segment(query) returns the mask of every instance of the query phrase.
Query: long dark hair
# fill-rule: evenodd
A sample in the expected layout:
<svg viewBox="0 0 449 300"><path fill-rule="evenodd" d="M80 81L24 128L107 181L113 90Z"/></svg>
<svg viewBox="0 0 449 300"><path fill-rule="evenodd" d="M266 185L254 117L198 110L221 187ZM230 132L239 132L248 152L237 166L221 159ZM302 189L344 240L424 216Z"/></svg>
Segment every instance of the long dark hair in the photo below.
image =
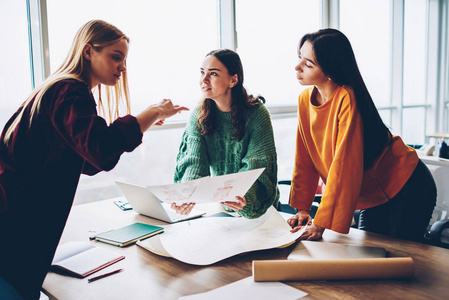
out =
<svg viewBox="0 0 449 300"><path fill-rule="evenodd" d="M260 102L265 103L265 99L260 96L254 97L248 94L243 85L244 78L243 71L243 67L239 55L234 51L227 49L220 49L209 52L206 57L213 55L215 57L224 65L231 76L237 74L238 80L237 84L231 89L231 111L232 123L235 129L233 137L239 141L243 138L245 125L245 112L252 107L257 106ZM212 134L215 130L216 125L214 122L214 118L210 115L214 110L218 110L214 101L208 98L204 98L201 103L199 116L197 121L201 134L204 135Z"/></svg>
<svg viewBox="0 0 449 300"><path fill-rule="evenodd" d="M346 85L351 87L354 92L358 109L362 119L363 127L364 155L364 169L366 170L372 167L374 161L391 141L391 132L383 122L368 91L357 65L353 50L349 41L343 33L335 29L323 29L316 32L305 35L300 41L298 51L307 40L312 44L316 60L324 74L330 78L334 83L340 86Z"/></svg>

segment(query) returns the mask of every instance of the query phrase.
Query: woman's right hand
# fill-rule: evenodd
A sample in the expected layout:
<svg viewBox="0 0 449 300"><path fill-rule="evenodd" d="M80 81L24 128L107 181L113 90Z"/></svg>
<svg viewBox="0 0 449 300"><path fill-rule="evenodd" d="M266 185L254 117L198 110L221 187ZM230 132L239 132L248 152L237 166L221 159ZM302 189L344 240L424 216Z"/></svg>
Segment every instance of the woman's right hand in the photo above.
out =
<svg viewBox="0 0 449 300"><path fill-rule="evenodd" d="M152 105L147 108L142 112L136 116L138 122L142 133L149 129L150 125L161 125L164 123L165 119L170 117L180 112L190 110L186 107L177 105L173 105L172 101L169 99L163 99L160 103Z"/></svg>
<svg viewBox="0 0 449 300"><path fill-rule="evenodd" d="M311 225L312 223L312 219L309 213L309 211L305 210L299 210L296 215L288 219L287 222L290 225L291 229L292 227L291 232L295 232L301 229L303 227L301 226Z"/></svg>
<svg viewBox="0 0 449 300"><path fill-rule="evenodd" d="M174 105L170 99L163 99L161 102L153 106L160 108L159 109L161 114L160 115L158 119L164 120L184 110L190 110L186 107L177 105Z"/></svg>
<svg viewBox="0 0 449 300"><path fill-rule="evenodd" d="M177 213L182 215L186 215L190 214L190 213L195 205L195 203L184 203L180 205L175 205L177 204L173 202L171 205L171 208Z"/></svg>

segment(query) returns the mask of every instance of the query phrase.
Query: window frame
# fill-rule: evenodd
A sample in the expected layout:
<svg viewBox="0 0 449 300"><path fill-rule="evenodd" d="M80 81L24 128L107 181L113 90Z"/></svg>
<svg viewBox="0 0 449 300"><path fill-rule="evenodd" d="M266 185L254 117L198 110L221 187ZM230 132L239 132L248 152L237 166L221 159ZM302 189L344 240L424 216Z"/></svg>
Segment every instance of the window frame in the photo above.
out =
<svg viewBox="0 0 449 300"><path fill-rule="evenodd" d="M437 117L438 121L437 123L440 127L437 128L437 131L442 131L449 132L449 63L449 40L448 36L449 32L449 0L444 0L438 8L441 13L440 20L440 26L441 30L440 34L441 40L441 51L439 75L439 90L438 88L439 96L437 99L440 104L437 106L443 108L438 110Z"/></svg>
<svg viewBox="0 0 449 300"><path fill-rule="evenodd" d="M402 123L404 110L409 108L422 107L426 110L426 119L424 123L426 136L424 140L429 141L429 135L435 132L449 130L449 85L448 81L449 75L449 57L447 32L448 32L448 0L427 0L427 59L426 103L421 105L403 105L403 98L404 7L405 0L392 0L392 65L392 83L390 105L378 107L379 111L390 110L390 123L399 135L403 133ZM33 88L41 83L50 75L49 49L46 4L46 0L27 0L28 13L29 19L31 62ZM237 35L235 19L235 0L219 0L220 46L224 48L237 49ZM320 19L323 28L330 27L339 28L339 0L320 0L321 12ZM295 104L288 106L267 106L273 118L295 117L297 108ZM185 126L186 121L179 121L152 128L150 130L161 130Z"/></svg>
<svg viewBox="0 0 449 300"><path fill-rule="evenodd" d="M50 58L49 51L48 34L46 0L26 0L27 8L28 22L30 46L30 56L31 80L33 89L44 81L50 74Z"/></svg>

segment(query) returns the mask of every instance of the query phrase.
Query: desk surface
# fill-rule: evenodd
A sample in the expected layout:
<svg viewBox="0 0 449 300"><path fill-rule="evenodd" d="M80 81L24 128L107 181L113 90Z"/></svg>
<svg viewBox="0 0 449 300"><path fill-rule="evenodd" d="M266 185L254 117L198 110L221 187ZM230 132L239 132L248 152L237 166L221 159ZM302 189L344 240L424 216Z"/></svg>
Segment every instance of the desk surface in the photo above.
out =
<svg viewBox="0 0 449 300"><path fill-rule="evenodd" d="M121 268L125 270L118 274L90 283L85 279L78 279L49 272L43 286L46 293L52 299L151 299L174 300L181 296L205 292L247 277L252 275L252 260L285 259L295 245L282 249L263 250L235 256L209 266L195 266L186 264L171 258L161 257L134 245L125 248L121 248L101 243L95 243L99 247L105 247L124 254L125 259L103 270L105 272ZM309 294L305 299L447 299L449 292L449 250L437 247L395 239L351 228L350 234L344 235L327 230L323 236L323 241L360 245L385 247L390 256L402 257L411 256L415 263L415 275L413 279L397 280L359 280L335 281L285 282ZM132 211L122 211L109 200L74 206L71 212L60 243L71 241L88 241L88 237L94 234L136 222L140 222L157 225L165 225L166 223L139 215Z"/></svg>

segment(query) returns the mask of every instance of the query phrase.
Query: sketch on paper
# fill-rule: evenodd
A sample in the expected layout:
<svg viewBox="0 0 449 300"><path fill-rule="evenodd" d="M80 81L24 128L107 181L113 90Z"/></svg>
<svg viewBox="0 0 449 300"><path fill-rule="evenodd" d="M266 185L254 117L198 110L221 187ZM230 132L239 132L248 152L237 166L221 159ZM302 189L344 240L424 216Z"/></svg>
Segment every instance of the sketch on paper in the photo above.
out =
<svg viewBox="0 0 449 300"><path fill-rule="evenodd" d="M197 203L232 201L236 201L236 196L243 197L263 172L265 168L257 169L230 174L212 177L204 177L187 182L156 186L148 186L147 188L160 200L167 203L171 203L175 202L179 204L192 202Z"/></svg>

